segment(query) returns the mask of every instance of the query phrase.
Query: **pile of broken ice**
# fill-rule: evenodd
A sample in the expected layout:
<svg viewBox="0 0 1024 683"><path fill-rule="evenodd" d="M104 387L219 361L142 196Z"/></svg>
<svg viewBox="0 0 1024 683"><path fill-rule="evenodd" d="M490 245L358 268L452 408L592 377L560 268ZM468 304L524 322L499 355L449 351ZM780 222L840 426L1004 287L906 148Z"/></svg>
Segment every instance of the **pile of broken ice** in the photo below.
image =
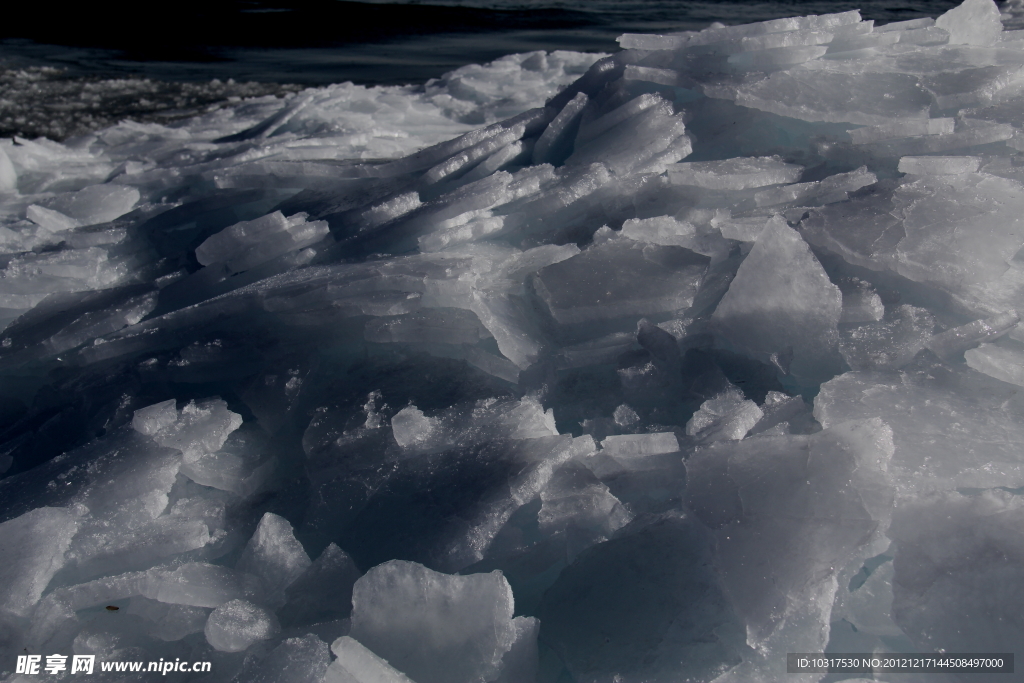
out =
<svg viewBox="0 0 1024 683"><path fill-rule="evenodd" d="M1024 336L1016 311L1024 302L1024 30L1004 30L992 0L972 0L940 17L876 26L851 12L668 35L625 35L615 56L529 53L458 71L421 89L339 86L250 101L170 127L125 123L75 141L0 140L0 373L0 470L0 670L13 682L16 654L95 654L99 660L212 661L211 674L170 673L168 680L464 683L819 680L786 673L786 652L1010 652L1024 640Z"/></svg>

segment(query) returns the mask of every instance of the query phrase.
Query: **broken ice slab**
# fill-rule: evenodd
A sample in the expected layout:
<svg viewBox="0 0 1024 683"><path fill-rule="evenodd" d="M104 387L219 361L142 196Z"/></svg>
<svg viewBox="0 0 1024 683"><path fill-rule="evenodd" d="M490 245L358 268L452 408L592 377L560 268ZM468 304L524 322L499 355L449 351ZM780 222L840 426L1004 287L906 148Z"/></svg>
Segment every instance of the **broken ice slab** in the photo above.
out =
<svg viewBox="0 0 1024 683"><path fill-rule="evenodd" d="M719 441L697 452L686 461L688 506L712 531L717 542L714 561L736 614L744 621L748 645L766 653L787 651L823 651L826 642L836 576L845 565L875 555L891 518L895 491L886 468L894 453L892 430L878 418L835 425L812 436L761 436L741 441ZM759 664L756 658L745 665L753 668L778 666L770 658ZM754 679L754 671L747 671L748 680Z"/></svg>
<svg viewBox="0 0 1024 683"><path fill-rule="evenodd" d="M784 162L778 155L771 157L741 157L717 161L677 163L668 167L668 177L673 184L686 185L715 190L741 190L796 182L803 171L803 166Z"/></svg>
<svg viewBox="0 0 1024 683"><path fill-rule="evenodd" d="M1003 29L999 10L993 0L965 0L962 4L948 11L936 19L935 26L950 32L949 44L991 45L999 41Z"/></svg>
<svg viewBox="0 0 1024 683"><path fill-rule="evenodd" d="M602 452L616 458L637 458L679 451L679 444L675 434L671 431L658 433L608 436L601 442Z"/></svg>
<svg viewBox="0 0 1024 683"><path fill-rule="evenodd" d="M216 452L223 446L229 435L242 424L241 416L227 409L227 403L217 397L197 403L192 400L178 412L171 400L138 410L132 423L135 430L153 438L159 445L180 450L185 457L186 462L192 462L206 454Z"/></svg>
<svg viewBox="0 0 1024 683"><path fill-rule="evenodd" d="M341 636L330 647L336 658L329 666L324 676L324 683L417 683L356 640L348 636Z"/></svg>
<svg viewBox="0 0 1024 683"><path fill-rule="evenodd" d="M877 182L877 177L864 166L851 172L833 175L820 181L793 184L758 192L755 196L755 201L758 207L772 206L788 203L806 203L818 205L831 203L847 199L849 193Z"/></svg>
<svg viewBox="0 0 1024 683"><path fill-rule="evenodd" d="M862 371L845 373L824 384L815 400L814 415L824 428L851 419L882 418L891 425L896 448L890 469L903 491L1024 486L1024 461L1018 445L1024 437L1024 405L1015 386L991 378L963 365L949 366L923 364L903 371Z"/></svg>
<svg viewBox="0 0 1024 683"><path fill-rule="evenodd" d="M835 346L838 339L837 325L842 309L840 290L830 282L824 270L800 236L779 216L769 222L740 266L725 295L712 316L712 324L716 332L752 358L778 366L782 371L804 379L831 376L836 361Z"/></svg>
<svg viewBox="0 0 1024 683"><path fill-rule="evenodd" d="M647 245L629 240L614 240L601 245L595 245L574 257L540 270L534 280L534 286L553 318L564 325L642 316L686 309L690 306L710 259L683 248Z"/></svg>
<svg viewBox="0 0 1024 683"><path fill-rule="evenodd" d="M902 173L917 175L955 175L963 173L974 173L978 171L982 161L980 157L963 156L959 157L925 156L921 157L905 156L900 159L898 170Z"/></svg>
<svg viewBox="0 0 1024 683"><path fill-rule="evenodd" d="M72 512L63 508L41 507L0 524L0 545L6 558L0 570L0 610L26 617L46 588L52 578L64 565L65 553L78 528L78 521Z"/></svg>
<svg viewBox="0 0 1024 683"><path fill-rule="evenodd" d="M716 26L697 32L689 31L676 35L624 34L617 39L621 47L625 49L656 50L675 50L733 40L738 41L746 37L763 36L777 33L815 31L826 31L857 23L860 19L859 11L854 11L816 16L785 18L743 25L723 27Z"/></svg>
<svg viewBox="0 0 1024 683"><path fill-rule="evenodd" d="M723 440L740 440L760 421L764 414L757 404L744 398L742 392L731 386L730 389L715 397L704 402L686 425L686 434L703 442Z"/></svg>
<svg viewBox="0 0 1024 683"><path fill-rule="evenodd" d="M224 652L242 652L258 641L266 640L279 633L280 627L273 613L244 600L232 600L216 608L209 616L204 629L207 641L214 649Z"/></svg>
<svg viewBox="0 0 1024 683"><path fill-rule="evenodd" d="M469 683L496 678L500 670L503 656L515 642L516 630L512 620L513 600L511 588L500 572L459 576L439 573L413 562L393 560L372 568L354 586L351 636L378 656L419 683Z"/></svg>
<svg viewBox="0 0 1024 683"><path fill-rule="evenodd" d="M73 224L67 227L91 225L111 221L129 212L140 200L139 190L133 187L115 184L91 185L76 192L64 193L40 201L39 205L45 209L56 212L70 219Z"/></svg>
<svg viewBox="0 0 1024 683"><path fill-rule="evenodd" d="M909 136L948 134L953 133L955 120L951 118L938 118L914 121L903 121L887 124L850 129L849 134L854 144L865 144L878 141Z"/></svg>
<svg viewBox="0 0 1024 683"><path fill-rule="evenodd" d="M265 603L276 608L284 605L286 601L285 590L301 576L310 566L312 562L295 536L291 525L284 517L268 512L261 519L253 535L244 549L236 564L236 569L241 572L252 574L261 580L266 594Z"/></svg>
<svg viewBox="0 0 1024 683"><path fill-rule="evenodd" d="M975 321L946 331L936 335L927 341L926 346L938 356L947 360L953 360L965 351L981 343L996 339L1006 334L1016 327L1020 321L1020 315L1015 311L1009 311L992 317Z"/></svg>
<svg viewBox="0 0 1024 683"><path fill-rule="evenodd" d="M669 216L662 216L653 218L641 219L630 219L624 222L620 234L625 237L635 241L666 246L676 246L692 248L696 237L696 227L687 221L681 221Z"/></svg>
<svg viewBox="0 0 1024 683"><path fill-rule="evenodd" d="M230 272L244 271L288 252L300 250L322 240L330 232L326 221L306 222L306 214L297 214L286 218L279 210L255 220L237 223L207 238L196 250L196 258L203 266L221 262L225 263Z"/></svg>

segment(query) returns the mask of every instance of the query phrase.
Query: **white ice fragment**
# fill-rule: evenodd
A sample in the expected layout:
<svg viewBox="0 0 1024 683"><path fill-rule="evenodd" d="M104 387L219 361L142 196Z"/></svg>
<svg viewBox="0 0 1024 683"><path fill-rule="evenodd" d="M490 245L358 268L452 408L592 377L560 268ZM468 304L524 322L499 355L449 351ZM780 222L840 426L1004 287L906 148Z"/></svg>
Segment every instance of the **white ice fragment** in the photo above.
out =
<svg viewBox="0 0 1024 683"><path fill-rule="evenodd" d="M763 416L762 410L752 401L744 398L742 392L734 388L730 389L704 402L699 409L686 424L686 434L706 442L722 440L738 440L743 438Z"/></svg>
<svg viewBox="0 0 1024 683"><path fill-rule="evenodd" d="M955 119L951 118L937 118L924 120L898 121L894 123L858 128L848 131L854 144L865 144L890 139L912 136L950 134L954 133Z"/></svg>
<svg viewBox="0 0 1024 683"><path fill-rule="evenodd" d="M602 452L615 458L634 458L680 451L678 441L673 432L661 432L657 433L628 435L612 435L605 438L601 443Z"/></svg>
<svg viewBox="0 0 1024 683"><path fill-rule="evenodd" d="M991 344L982 344L977 348L969 350L964 354L967 364L972 368L989 376L1011 384L1024 387L1024 352Z"/></svg>
<svg viewBox="0 0 1024 683"><path fill-rule="evenodd" d="M628 219L624 223L620 234L632 240L667 246L675 246L690 247L694 240L696 229L690 222L678 220L670 216L662 216L654 218L638 219Z"/></svg>
<svg viewBox="0 0 1024 683"><path fill-rule="evenodd" d="M579 91L563 108L547 127L541 135L533 149L533 160L534 164L550 162L568 146L570 137L575 132L574 128L578 123L581 115L589 100L587 94Z"/></svg>
<svg viewBox="0 0 1024 683"><path fill-rule="evenodd" d="M191 401L179 412L175 421L170 423L171 400L142 410L151 410L136 424L133 417L133 426L137 429L156 430L149 434L160 445L180 450L184 454L186 462L193 462L205 454L216 452L223 446L229 435L241 426L242 420L241 416L227 409L227 403L217 397L199 402Z"/></svg>
<svg viewBox="0 0 1024 683"><path fill-rule="evenodd" d="M898 170L903 173L918 175L953 175L977 172L981 164L981 158L972 156L960 157L925 156L917 157L905 156L900 159Z"/></svg>
<svg viewBox="0 0 1024 683"><path fill-rule="evenodd" d="M844 566L876 554L892 515L895 493L887 468L894 451L891 429L879 419L844 423L810 436L764 436L738 441L719 441L699 451L686 461L688 506L713 532L717 541L715 565L746 629L747 644L767 655L760 666L775 669L772 653L788 648L814 647L819 652L826 643L837 575ZM737 680L759 680L751 670ZM746 666L758 667L760 659L755 657Z"/></svg>
<svg viewBox="0 0 1024 683"><path fill-rule="evenodd" d="M1024 413L1017 387L988 377L963 365L945 366L937 364L903 371L861 371L845 373L824 384L814 402L814 417L826 428L841 421L874 418L884 419L892 426L896 451L889 470L904 489L921 491L950 489L1024 486L1024 462L1018 445L1024 438Z"/></svg>
<svg viewBox="0 0 1024 683"><path fill-rule="evenodd" d="M932 337L925 345L942 359L951 360L961 353L980 343L993 340L1009 332L1020 322L1020 315L1015 311L1010 311L985 319L981 319L943 332Z"/></svg>
<svg viewBox="0 0 1024 683"><path fill-rule="evenodd" d="M223 261L231 272L247 270L278 256L307 247L323 239L330 232L326 221L305 221L306 215L302 213L286 218L279 210L254 220L239 222L207 238L196 250L196 258L203 266Z"/></svg>
<svg viewBox="0 0 1024 683"><path fill-rule="evenodd" d="M324 683L417 683L390 665L387 661L368 649L358 641L348 636L341 636L330 646L337 658L330 665L324 677Z"/></svg>
<svg viewBox="0 0 1024 683"><path fill-rule="evenodd" d="M415 405L410 405L395 414L391 421L393 436L400 446L405 447L417 442L425 441L438 426L438 419L426 417Z"/></svg>
<svg viewBox="0 0 1024 683"><path fill-rule="evenodd" d="M72 230L80 225L78 221L58 211L34 204L27 206L26 213L26 218L50 232L58 232Z"/></svg>
<svg viewBox="0 0 1024 683"><path fill-rule="evenodd" d="M513 599L511 588L499 570L488 574L449 575L436 572L413 562L393 560L370 569L354 586L351 636L418 683L470 683L491 680L499 674L502 658L516 640L516 629L512 621Z"/></svg>
<svg viewBox="0 0 1024 683"><path fill-rule="evenodd" d="M830 282L825 272L799 234L779 216L770 221L741 265L727 292L712 317L714 327L734 345L762 362L773 363L796 376L829 376L838 337L837 325L842 309L840 290Z"/></svg>
<svg viewBox="0 0 1024 683"><path fill-rule="evenodd" d="M174 424L178 418L175 399L169 400L136 410L132 420L132 427L137 431L147 436L153 436L162 430Z"/></svg>
<svg viewBox="0 0 1024 683"><path fill-rule="evenodd" d="M267 603L277 608L284 604L286 600L284 592L312 563L299 541L295 538L291 524L283 518L267 511L261 519L259 525L243 551L236 565L236 569L256 576L260 578L267 593Z"/></svg>
<svg viewBox="0 0 1024 683"><path fill-rule="evenodd" d="M595 244L576 256L540 270L534 284L540 296L557 322L564 325L632 316L642 316L688 308L707 267L708 258L674 247L663 247L625 240L615 240L601 244ZM578 282L587 282L589 287L580 289ZM636 287L637 282L644 282L644 287Z"/></svg>
<svg viewBox="0 0 1024 683"><path fill-rule="evenodd" d="M959 6L948 11L936 18L935 27L948 31L950 35L949 44L992 45L1000 41L1002 30L1000 11L993 0L965 0Z"/></svg>
<svg viewBox="0 0 1024 683"><path fill-rule="evenodd" d="M43 200L39 203L45 208L59 212L77 222L78 225L90 225L112 221L130 211L140 200L139 190L134 187L112 184L90 185L76 192L59 194L49 199Z"/></svg>
<svg viewBox="0 0 1024 683"><path fill-rule="evenodd" d="M794 184L762 191L754 195L757 206L761 207L787 203L808 203L817 205L846 200L848 193L877 182L877 177L863 166L855 171L833 175L820 181Z"/></svg>
<svg viewBox="0 0 1024 683"><path fill-rule="evenodd" d="M671 182L678 185L690 185L707 189L739 190L793 182L798 180L803 170L802 166L784 162L780 157L739 157L720 161L688 162L674 164L668 167L668 175Z"/></svg>
<svg viewBox="0 0 1024 683"><path fill-rule="evenodd" d="M5 559L0 565L0 613L6 612L25 617L39 599L52 578L65 564L65 554L78 527L78 519L64 508L42 507L0 524L0 554Z"/></svg>
<svg viewBox="0 0 1024 683"><path fill-rule="evenodd" d="M235 599L222 605L213 611L208 618L204 631L207 641L213 648L222 652L241 652L257 642L271 638L279 632L280 628L274 615L260 607L249 602Z"/></svg>

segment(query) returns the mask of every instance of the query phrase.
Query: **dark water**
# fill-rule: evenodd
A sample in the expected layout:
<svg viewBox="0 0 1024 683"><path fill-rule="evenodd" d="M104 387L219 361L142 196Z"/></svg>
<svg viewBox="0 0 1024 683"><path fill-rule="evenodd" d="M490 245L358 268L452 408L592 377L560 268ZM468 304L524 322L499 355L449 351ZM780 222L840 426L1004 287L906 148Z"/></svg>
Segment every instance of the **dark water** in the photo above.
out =
<svg viewBox="0 0 1024 683"><path fill-rule="evenodd" d="M421 83L465 64L486 62L506 54L537 50L616 51L615 38L625 32L663 32L700 29L715 21L737 24L783 17L861 9L864 17L882 23L939 14L960 3L953 0L771 0L684 1L680 0L501 0L409 2L354 2L334 0L200 2L185 0L141 11L98 3L18 3L5 7L0 22L0 135L46 136L57 139L102 127L127 116L139 120L169 120L227 102L228 98L281 93L298 88L347 81L372 85Z"/></svg>

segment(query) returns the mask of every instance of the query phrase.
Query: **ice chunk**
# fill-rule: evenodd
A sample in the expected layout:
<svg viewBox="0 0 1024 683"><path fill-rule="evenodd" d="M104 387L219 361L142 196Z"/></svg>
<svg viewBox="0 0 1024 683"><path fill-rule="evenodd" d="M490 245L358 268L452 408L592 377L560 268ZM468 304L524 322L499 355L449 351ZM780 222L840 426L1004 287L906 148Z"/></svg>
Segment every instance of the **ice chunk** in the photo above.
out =
<svg viewBox="0 0 1024 683"><path fill-rule="evenodd" d="M709 261L706 257L678 247L661 247L628 241L613 240L602 245L595 245L578 255L540 270L534 282L537 291L555 320L563 325L631 316L641 316L689 308ZM580 289L578 282L588 282L588 288ZM639 281L645 282L642 288L635 287Z"/></svg>
<svg viewBox="0 0 1024 683"><path fill-rule="evenodd" d="M679 163L668 167L669 178L672 183L682 185L691 185L707 189L740 190L794 182L798 180L803 170L802 166L786 163L777 157L739 158L716 161Z"/></svg>
<svg viewBox="0 0 1024 683"><path fill-rule="evenodd" d="M286 519L269 512L262 517L256 530L243 551L236 565L237 570L252 574L260 578L267 592L268 603L276 607L285 604L284 591L310 567L311 561L299 541L295 539L291 525Z"/></svg>
<svg viewBox="0 0 1024 683"><path fill-rule="evenodd" d="M838 340L837 326L842 307L840 290L832 283L806 244L780 217L775 217L763 230L753 248L741 265L726 294L713 314L712 323L724 338L756 359L777 365L784 371L806 380L829 375L834 364L835 346Z"/></svg>
<svg viewBox="0 0 1024 683"><path fill-rule="evenodd" d="M615 496L611 494L607 486L596 478L587 468L575 461L571 461L556 470L540 495L542 504L537 518L541 529L549 533L571 528L573 532L589 536L591 541L607 537L630 521L632 516Z"/></svg>
<svg viewBox="0 0 1024 683"><path fill-rule="evenodd" d="M132 420L132 425L135 430L147 436L152 436L175 423L179 417L174 398L166 401L136 410Z"/></svg>
<svg viewBox="0 0 1024 683"><path fill-rule="evenodd" d="M231 273L247 270L283 254L307 247L323 239L330 232L327 223L323 221L306 222L306 215L301 213L286 218L279 210L260 218L235 224L208 238L196 250L196 258L203 265L224 262Z"/></svg>
<svg viewBox="0 0 1024 683"><path fill-rule="evenodd" d="M993 0L965 0L962 4L948 11L936 19L935 26L949 32L950 36L949 44L992 45L1001 40L1002 24L999 10Z"/></svg>
<svg viewBox="0 0 1024 683"><path fill-rule="evenodd" d="M438 426L438 420L426 417L423 412L413 406L408 406L397 413L392 419L392 429L394 437L400 446L405 447L417 442L426 440Z"/></svg>
<svg viewBox="0 0 1024 683"><path fill-rule="evenodd" d="M633 458L675 452L679 450L678 440L673 432L662 432L662 433L628 435L614 435L606 437L601 443L602 451L609 455L619 458Z"/></svg>
<svg viewBox="0 0 1024 683"><path fill-rule="evenodd" d="M373 568L356 582L353 593L351 636L418 683L468 683L493 679L499 672L503 656L516 641L516 629L512 621L513 599L511 588L500 572L459 576L442 574L412 562L393 560Z"/></svg>
<svg viewBox="0 0 1024 683"><path fill-rule="evenodd" d="M865 166L851 172L833 175L823 180L805 183L798 183L759 192L755 196L756 205L760 207L789 203L807 203L819 205L845 200L850 192L875 183L878 178L872 173L868 172Z"/></svg>
<svg viewBox="0 0 1024 683"><path fill-rule="evenodd" d="M138 188L117 184L91 185L76 192L59 194L49 199L43 200L39 203L43 208L58 212L70 218L78 225L84 226L112 221L130 211L140 201L140 194Z"/></svg>
<svg viewBox="0 0 1024 683"><path fill-rule="evenodd" d="M890 469L902 487L924 490L962 488L1016 487L1024 484L1024 461L1016 445L1022 437L1021 423L1024 410L1015 387L990 378L962 365L951 367L925 364L902 371L848 372L824 384L815 400L815 417L825 427L853 419L882 418L892 425L896 450Z"/></svg>
<svg viewBox="0 0 1024 683"><path fill-rule="evenodd" d="M933 156L917 157L905 156L900 159L898 170L903 173L918 175L955 175L965 173L973 173L978 171L982 160L978 157L947 157Z"/></svg>
<svg viewBox="0 0 1024 683"><path fill-rule="evenodd" d="M324 683L417 683L408 677L356 640L347 636L341 636L330 646L337 658L329 667L324 678Z"/></svg>
<svg viewBox="0 0 1024 683"><path fill-rule="evenodd" d="M273 614L249 602L237 599L223 604L212 612L207 620L204 632L207 640L214 649L224 652L239 652L245 650L255 643L273 637L280 629Z"/></svg>
<svg viewBox="0 0 1024 683"><path fill-rule="evenodd" d="M889 139L909 136L950 134L954 132L955 119L950 118L931 119L914 121L901 121L894 123L858 128L848 131L854 144L865 144Z"/></svg>
<svg viewBox="0 0 1024 683"><path fill-rule="evenodd" d="M669 216L664 216L655 218L641 219L631 219L624 222L620 235L636 241L668 246L692 247L695 236L695 227L687 221L681 221Z"/></svg>
<svg viewBox="0 0 1024 683"><path fill-rule="evenodd" d="M824 648L838 572L847 564L875 555L891 519L895 491L886 467L894 452L891 430L879 419L840 424L811 436L763 436L738 442L718 441L687 459L687 501L694 514L712 530L717 541L715 562L736 611L746 625L747 644L767 654L782 649L817 651ZM761 665L756 657L744 664L748 681L759 666L775 667L771 655Z"/></svg>
<svg viewBox="0 0 1024 683"><path fill-rule="evenodd" d="M762 410L752 401L745 399L740 391L733 387L721 394L704 402L700 408L686 424L686 434L702 441L733 440L741 440L763 416Z"/></svg>
<svg viewBox="0 0 1024 683"><path fill-rule="evenodd" d="M970 367L991 377L1019 386L1024 386L1024 352L1017 349L1006 348L991 344L982 344L977 348L969 350L965 353L966 362Z"/></svg>
<svg viewBox="0 0 1024 683"><path fill-rule="evenodd" d="M190 401L179 413L171 400L140 410L133 419L133 428L151 437L160 445L181 450L187 462L195 461L204 454L216 452L223 446L229 435L242 424L241 416L227 409L227 405L222 399L214 398L200 402ZM175 412L175 420L171 420L171 410Z"/></svg>
<svg viewBox="0 0 1024 683"><path fill-rule="evenodd" d="M25 617L39 599L52 578L65 564L65 554L78 527L78 521L73 514L62 508L42 507L0 524L0 544L5 560L0 568L0 610Z"/></svg>
<svg viewBox="0 0 1024 683"><path fill-rule="evenodd" d="M936 335L927 341L926 346L942 359L953 360L962 352L980 343L996 339L1006 334L1016 327L1020 321L1020 316L1015 310L988 318L975 321L946 331Z"/></svg>

